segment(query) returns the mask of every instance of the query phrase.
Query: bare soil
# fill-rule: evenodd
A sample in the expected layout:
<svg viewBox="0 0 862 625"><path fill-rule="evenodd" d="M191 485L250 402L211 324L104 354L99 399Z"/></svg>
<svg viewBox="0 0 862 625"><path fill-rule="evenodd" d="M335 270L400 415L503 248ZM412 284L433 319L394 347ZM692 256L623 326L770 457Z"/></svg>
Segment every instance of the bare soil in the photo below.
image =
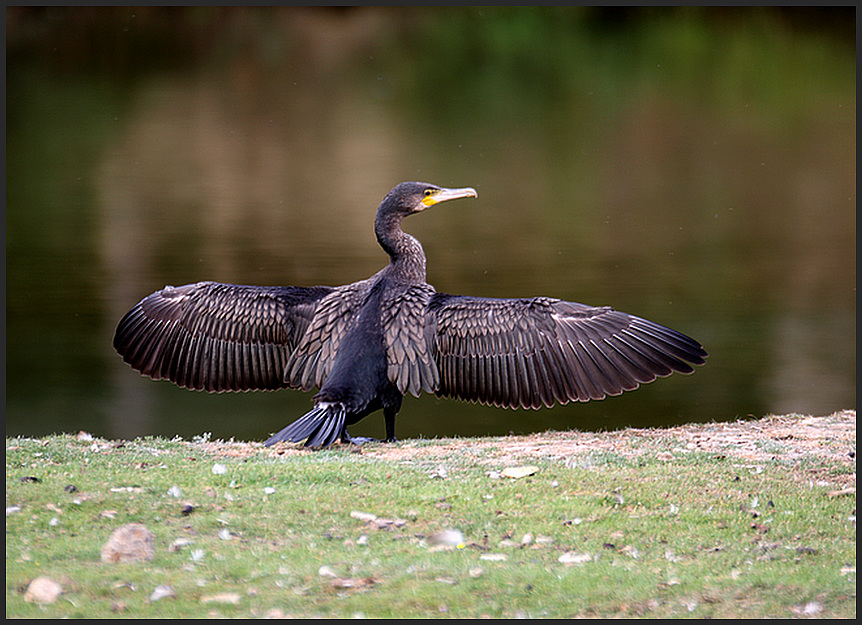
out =
<svg viewBox="0 0 862 625"><path fill-rule="evenodd" d="M631 429L608 432L589 432L575 431L542 433L529 435L474 439L406 440L394 445L374 444L352 449L367 456L390 460L435 460L466 453L475 461L495 464L522 463L540 459L561 459L597 452L610 453L629 458L647 456L668 460L680 453L698 452L736 458L745 462L756 463L778 460L785 463L808 462L813 464L845 467L848 471L830 478L846 488L855 488L856 410L844 410L825 416L795 415L774 415L755 420L687 425L665 428ZM279 445L267 449L259 443L213 441L202 444L212 453L235 456L265 453L280 455L315 453L296 445Z"/></svg>

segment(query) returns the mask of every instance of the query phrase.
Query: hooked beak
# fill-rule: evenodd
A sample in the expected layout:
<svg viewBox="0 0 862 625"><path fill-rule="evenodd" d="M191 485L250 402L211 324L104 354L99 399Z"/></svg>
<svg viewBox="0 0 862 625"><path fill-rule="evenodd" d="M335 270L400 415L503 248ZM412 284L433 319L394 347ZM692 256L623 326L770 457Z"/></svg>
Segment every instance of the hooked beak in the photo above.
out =
<svg viewBox="0 0 862 625"><path fill-rule="evenodd" d="M477 191L469 186L464 188L443 188L431 195L422 199L422 203L426 208L442 202L455 199L470 197L478 197Z"/></svg>

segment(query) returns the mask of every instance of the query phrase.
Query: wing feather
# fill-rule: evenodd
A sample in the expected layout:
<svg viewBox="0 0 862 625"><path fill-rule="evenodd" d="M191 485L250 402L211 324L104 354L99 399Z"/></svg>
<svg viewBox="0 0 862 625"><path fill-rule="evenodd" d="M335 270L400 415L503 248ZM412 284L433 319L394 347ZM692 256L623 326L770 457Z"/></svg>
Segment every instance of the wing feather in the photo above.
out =
<svg viewBox="0 0 862 625"><path fill-rule="evenodd" d="M365 302L374 282L372 278L333 289L318 301L314 314L292 356L287 370L286 379L292 387L308 390L315 387L320 388L331 370L341 341L350 329L355 315Z"/></svg>
<svg viewBox="0 0 862 625"><path fill-rule="evenodd" d="M427 323L434 328L433 354L440 372L438 395L500 406L535 408L573 401L586 401L620 393L674 372L691 373L694 365L703 364L707 355L702 346L688 336L650 321L605 307L595 307L548 298L516 299L496 299L435 294L429 302Z"/></svg>
<svg viewBox="0 0 862 625"><path fill-rule="evenodd" d="M419 397L422 391L434 392L440 384L440 371L433 357L433 335L426 332L426 313L428 305L435 293L434 288L427 284L413 285L388 302L381 312L387 359L387 376L403 395L409 393Z"/></svg>
<svg viewBox="0 0 862 625"><path fill-rule="evenodd" d="M153 379L168 379L182 387L213 392L277 389L287 386L285 371L292 353L314 317L318 303L334 290L328 287L256 287L203 282L179 287L167 287L143 299L125 315L118 325L114 339L114 347L132 367Z"/></svg>

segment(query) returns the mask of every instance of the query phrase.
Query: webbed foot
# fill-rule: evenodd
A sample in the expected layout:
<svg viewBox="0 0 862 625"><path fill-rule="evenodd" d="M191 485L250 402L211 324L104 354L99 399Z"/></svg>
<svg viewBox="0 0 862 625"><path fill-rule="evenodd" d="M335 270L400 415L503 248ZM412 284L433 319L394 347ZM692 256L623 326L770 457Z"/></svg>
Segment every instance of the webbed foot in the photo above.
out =
<svg viewBox="0 0 862 625"><path fill-rule="evenodd" d="M351 444L355 445L360 446L367 443L372 443L379 442L377 438L358 436L354 437L348 434L345 428L342 434L341 438L341 442L345 444Z"/></svg>

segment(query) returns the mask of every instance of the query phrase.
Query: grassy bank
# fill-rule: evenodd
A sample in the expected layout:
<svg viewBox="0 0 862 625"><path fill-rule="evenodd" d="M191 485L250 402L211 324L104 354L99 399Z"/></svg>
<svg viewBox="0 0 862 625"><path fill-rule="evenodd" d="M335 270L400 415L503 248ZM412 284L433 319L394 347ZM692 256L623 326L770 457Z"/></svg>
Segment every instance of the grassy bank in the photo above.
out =
<svg viewBox="0 0 862 625"><path fill-rule="evenodd" d="M74 436L6 440L6 618L403 617L468 618L670 617L713 618L799 617L856 618L855 411L828 416L809 437L811 417L788 417L740 424L601 434L572 432L513 438L419 441L312 452L232 442L147 439L118 442ZM126 563L102 562L101 551L114 530L131 522L143 524L154 537L152 559ZM27 594L31 582L42 575L58 583L62 593L52 601Z"/></svg>

